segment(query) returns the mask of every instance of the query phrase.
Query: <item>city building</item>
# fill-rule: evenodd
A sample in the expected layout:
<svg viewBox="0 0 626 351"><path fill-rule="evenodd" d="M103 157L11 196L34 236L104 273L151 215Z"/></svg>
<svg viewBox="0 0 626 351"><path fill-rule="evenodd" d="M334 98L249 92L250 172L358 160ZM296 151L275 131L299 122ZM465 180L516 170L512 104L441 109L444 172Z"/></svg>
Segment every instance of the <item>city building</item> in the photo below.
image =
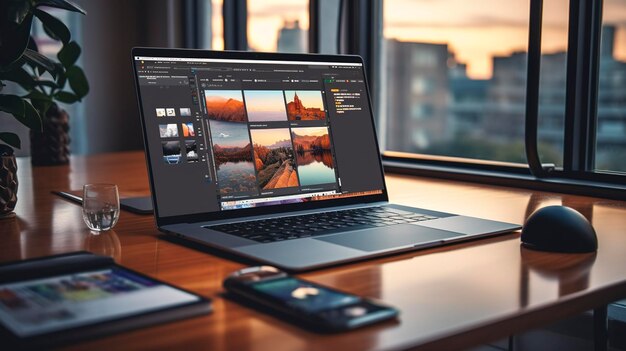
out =
<svg viewBox="0 0 626 351"><path fill-rule="evenodd" d="M448 132L446 127L447 113L449 106L449 85L447 61L449 56L447 44L437 44L406 42L394 40L387 40L385 44L387 48L386 53L386 68L387 80L385 88L386 92L382 98L388 100L384 103L386 107L387 123L386 128L387 148L391 150L414 152L428 147L433 143L444 139Z"/></svg>
<svg viewBox="0 0 626 351"><path fill-rule="evenodd" d="M277 51L281 52L302 53L307 52L307 31L302 29L298 20L290 21L285 20L282 28L280 29L277 42Z"/></svg>

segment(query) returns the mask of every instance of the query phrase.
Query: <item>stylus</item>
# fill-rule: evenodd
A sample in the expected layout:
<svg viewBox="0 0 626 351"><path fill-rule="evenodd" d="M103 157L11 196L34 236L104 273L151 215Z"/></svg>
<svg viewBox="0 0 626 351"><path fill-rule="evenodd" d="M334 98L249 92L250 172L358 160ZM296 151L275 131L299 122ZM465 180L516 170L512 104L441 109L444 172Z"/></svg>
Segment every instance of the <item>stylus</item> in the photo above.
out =
<svg viewBox="0 0 626 351"><path fill-rule="evenodd" d="M62 197L73 202L80 204L82 204L82 197L66 192L60 191L51 191L52 193Z"/></svg>

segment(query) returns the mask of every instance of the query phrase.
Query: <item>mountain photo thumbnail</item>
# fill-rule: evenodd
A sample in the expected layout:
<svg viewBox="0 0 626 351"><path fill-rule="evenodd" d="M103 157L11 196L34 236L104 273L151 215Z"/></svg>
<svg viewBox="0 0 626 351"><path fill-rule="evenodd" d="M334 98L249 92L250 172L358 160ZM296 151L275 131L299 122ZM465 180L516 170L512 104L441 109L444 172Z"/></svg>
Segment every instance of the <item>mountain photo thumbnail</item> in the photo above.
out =
<svg viewBox="0 0 626 351"><path fill-rule="evenodd" d="M205 90L205 101L208 117L208 118L212 120L234 122L247 122L242 94L240 90Z"/></svg>
<svg viewBox="0 0 626 351"><path fill-rule="evenodd" d="M324 120L326 117L321 91L316 90L312 91L308 90L303 90L299 91L285 91L285 95L287 103L287 111L289 121L308 120Z"/></svg>

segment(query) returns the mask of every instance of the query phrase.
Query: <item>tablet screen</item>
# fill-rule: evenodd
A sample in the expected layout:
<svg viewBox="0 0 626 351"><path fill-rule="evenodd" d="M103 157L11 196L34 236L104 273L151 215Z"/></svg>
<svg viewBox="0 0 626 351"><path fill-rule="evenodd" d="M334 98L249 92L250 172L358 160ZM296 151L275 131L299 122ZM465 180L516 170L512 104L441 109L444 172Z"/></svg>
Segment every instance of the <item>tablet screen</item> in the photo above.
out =
<svg viewBox="0 0 626 351"><path fill-rule="evenodd" d="M0 284L0 322L18 337L28 337L135 315L191 303L201 299L197 296L139 275L119 267L104 269L33 280Z"/></svg>

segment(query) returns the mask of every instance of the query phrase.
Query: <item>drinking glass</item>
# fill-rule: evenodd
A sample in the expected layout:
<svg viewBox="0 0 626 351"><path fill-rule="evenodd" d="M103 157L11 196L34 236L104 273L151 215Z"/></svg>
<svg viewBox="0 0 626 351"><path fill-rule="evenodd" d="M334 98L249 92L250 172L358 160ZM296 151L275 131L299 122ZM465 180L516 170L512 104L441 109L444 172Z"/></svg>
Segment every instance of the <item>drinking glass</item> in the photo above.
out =
<svg viewBox="0 0 626 351"><path fill-rule="evenodd" d="M83 218L89 229L95 232L107 231L114 227L118 220L120 211L119 195L117 185L111 184L86 184L83 188Z"/></svg>

